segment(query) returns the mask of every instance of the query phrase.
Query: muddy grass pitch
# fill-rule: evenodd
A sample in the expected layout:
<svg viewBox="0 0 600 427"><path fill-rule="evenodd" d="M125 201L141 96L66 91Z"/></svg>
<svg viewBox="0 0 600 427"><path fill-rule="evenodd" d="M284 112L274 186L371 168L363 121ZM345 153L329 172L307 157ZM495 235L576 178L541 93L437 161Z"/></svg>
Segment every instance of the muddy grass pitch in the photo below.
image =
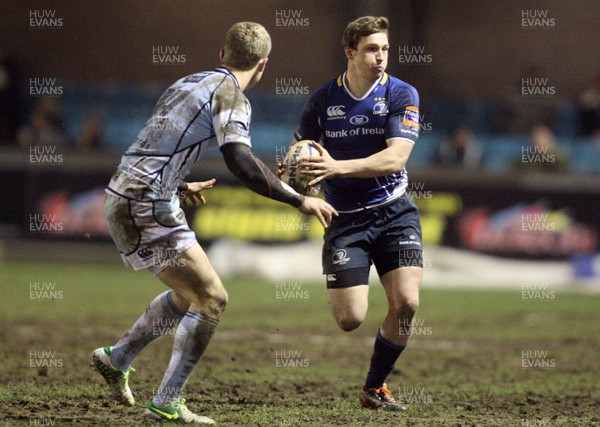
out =
<svg viewBox="0 0 600 427"><path fill-rule="evenodd" d="M221 425L300 426L577 426L600 425L600 298L597 294L496 292L423 289L421 307L414 325L414 335L387 383L397 399L406 403L410 410L400 414L364 410L358 407L358 393L367 370L375 332L386 309L382 288L372 284L368 319L358 330L348 334L337 329L330 314L323 284L279 282L245 278L225 280L231 302L212 342L189 382L184 396L190 409L213 418ZM5 425L145 425L143 410L167 365L173 340L169 332L146 348L135 362L130 384L137 400L136 407L128 408L111 403L103 380L87 366L92 349L114 343L162 288L149 273L134 273L118 265L46 264L14 263L2 266L0 346L0 422Z"/></svg>

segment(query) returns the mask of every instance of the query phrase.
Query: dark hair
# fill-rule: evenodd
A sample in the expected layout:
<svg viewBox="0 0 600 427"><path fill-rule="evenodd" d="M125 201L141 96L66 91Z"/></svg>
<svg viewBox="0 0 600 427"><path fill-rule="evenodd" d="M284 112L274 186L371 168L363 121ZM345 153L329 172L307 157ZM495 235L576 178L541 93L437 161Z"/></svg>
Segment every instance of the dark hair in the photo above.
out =
<svg viewBox="0 0 600 427"><path fill-rule="evenodd" d="M349 23L344 32L342 42L343 47L349 47L353 49L356 49L361 37L365 37L375 33L384 33L388 35L389 22L387 18L382 16L378 17L372 16L363 16Z"/></svg>

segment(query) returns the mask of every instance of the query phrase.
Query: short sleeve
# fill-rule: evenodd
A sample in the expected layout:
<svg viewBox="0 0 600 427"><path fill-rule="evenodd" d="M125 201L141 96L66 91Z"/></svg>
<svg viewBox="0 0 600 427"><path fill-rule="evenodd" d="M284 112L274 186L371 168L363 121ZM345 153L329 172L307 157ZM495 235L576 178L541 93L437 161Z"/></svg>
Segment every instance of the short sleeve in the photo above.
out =
<svg viewBox="0 0 600 427"><path fill-rule="evenodd" d="M233 142L251 145L250 134L251 109L249 101L231 78L227 77L215 91L211 105L212 120L214 129L219 146Z"/></svg>
<svg viewBox="0 0 600 427"><path fill-rule="evenodd" d="M396 138L403 138L415 143L419 135L420 124L419 105L419 99L418 94L415 88L409 85L394 85L391 91L390 100L390 110L388 120L385 131L386 140Z"/></svg>

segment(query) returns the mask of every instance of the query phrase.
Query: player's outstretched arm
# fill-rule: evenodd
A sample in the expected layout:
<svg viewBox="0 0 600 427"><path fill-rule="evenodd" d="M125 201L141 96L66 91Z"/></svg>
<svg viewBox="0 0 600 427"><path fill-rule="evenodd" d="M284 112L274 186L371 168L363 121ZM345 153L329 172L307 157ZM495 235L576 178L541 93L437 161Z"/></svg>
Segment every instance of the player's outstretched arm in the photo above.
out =
<svg viewBox="0 0 600 427"><path fill-rule="evenodd" d="M241 143L227 143L222 146L221 150L228 168L239 179L251 190L261 195L293 206L299 209L304 213L315 215L324 227L328 226L332 218L337 212L330 204L320 199L304 196L298 193L284 183L259 159L252 152L248 145Z"/></svg>

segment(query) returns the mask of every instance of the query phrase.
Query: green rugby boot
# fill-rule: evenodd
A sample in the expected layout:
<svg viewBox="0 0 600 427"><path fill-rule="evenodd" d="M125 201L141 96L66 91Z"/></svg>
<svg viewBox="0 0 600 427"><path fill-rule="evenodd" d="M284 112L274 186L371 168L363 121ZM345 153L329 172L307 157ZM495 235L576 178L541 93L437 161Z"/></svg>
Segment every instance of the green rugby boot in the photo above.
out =
<svg viewBox="0 0 600 427"><path fill-rule="evenodd" d="M110 359L112 347L105 347L94 350L90 357L90 366L101 374L109 386L111 394L115 400L122 404L132 406L136 403L128 384L129 373L136 371L131 367L125 373L114 367Z"/></svg>
<svg viewBox="0 0 600 427"><path fill-rule="evenodd" d="M190 411L185 404L185 399L181 399L181 402L172 402L163 406L157 406L150 402L147 407L146 412L146 417L157 422L167 422L181 424L189 424L212 425L216 424L215 421L207 417L198 415Z"/></svg>

